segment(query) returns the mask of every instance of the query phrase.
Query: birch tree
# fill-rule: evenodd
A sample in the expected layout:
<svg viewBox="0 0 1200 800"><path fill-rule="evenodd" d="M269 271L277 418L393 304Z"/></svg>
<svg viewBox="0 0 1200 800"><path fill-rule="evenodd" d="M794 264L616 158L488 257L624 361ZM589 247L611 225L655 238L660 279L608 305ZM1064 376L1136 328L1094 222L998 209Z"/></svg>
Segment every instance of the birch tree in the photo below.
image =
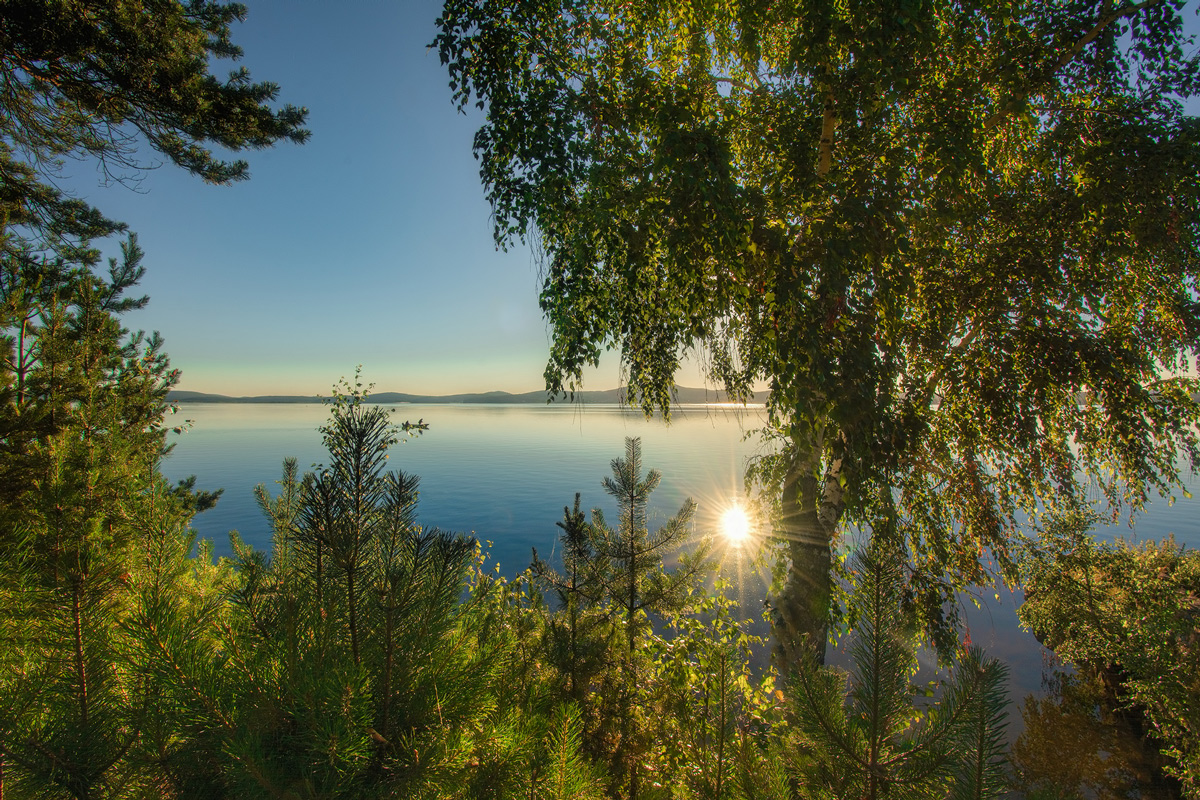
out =
<svg viewBox="0 0 1200 800"><path fill-rule="evenodd" d="M1151 494L1172 492L1196 454L1194 380L1185 376L1200 345L1196 295L1199 128L1182 103L1196 91L1197 70L1180 0L950 3L937 0L683 2L679 0L447 0L435 41L460 109L476 103L485 114L474 145L500 245L532 240L545 256L541 306L554 331L545 376L550 393L571 392L607 347L619 350L631 395L647 410L668 410L676 373L686 355L700 356L712 380L742 398L762 381L769 386L770 431L782 444L780 455L755 473L782 499L776 535L788 571L774 605L779 656L791 664L805 647L823 650L833 598L832 553L848 525L857 524L904 541L912 568L910 603L945 643L951 631L941 611L958 587L1017 574L1010 549L1023 515L1083 502L1095 482L1110 510L1138 508Z"/></svg>

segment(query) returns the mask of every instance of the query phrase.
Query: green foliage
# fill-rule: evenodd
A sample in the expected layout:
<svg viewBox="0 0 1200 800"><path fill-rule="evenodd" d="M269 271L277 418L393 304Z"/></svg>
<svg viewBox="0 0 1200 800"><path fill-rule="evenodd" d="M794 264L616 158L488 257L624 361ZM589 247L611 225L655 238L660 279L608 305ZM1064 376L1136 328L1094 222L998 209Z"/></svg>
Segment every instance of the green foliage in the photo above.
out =
<svg viewBox="0 0 1200 800"><path fill-rule="evenodd" d="M1012 542L1025 513L1070 506L1097 480L1108 502L1133 506L1179 483L1179 462L1197 458L1195 382L1186 370L1200 350L1200 317L1195 294L1200 238L1200 128L1181 106L1197 89L1197 63L1183 27L1182 1L964 4L881 0L852 4L767 1L695 3L682 0L447 0L435 41L460 107L475 102L487 115L474 140L499 244L535 237L546 258L541 305L554 330L546 376L550 392L571 391L606 347L619 348L632 398L668 412L674 375L685 354L700 351L713 379L740 397L761 381L770 384L771 432L784 442L767 488L783 496L779 530L790 569L777 627L785 663L824 644L831 590L831 550L846 521L864 527L880 516L904 518L915 593L929 614L951 607L955 589L985 582L990 570L1016 581Z"/></svg>
<svg viewBox="0 0 1200 800"><path fill-rule="evenodd" d="M756 785L770 769L760 744L774 717L774 674L756 677L751 666L755 650L761 651L766 641L746 632L747 622L734 619L735 604L726 594L731 587L719 579L710 591L694 599L689 614L672 615L667 633L656 642L659 652L655 653L656 682L660 685L655 737L661 744L661 781L670 787L672 796L711 798L753 797L768 793Z"/></svg>
<svg viewBox="0 0 1200 800"><path fill-rule="evenodd" d="M199 692L180 682L181 666L212 665L217 639L205 633L219 618L227 574L211 565L211 551L202 545L195 560L187 525L193 514L214 504L220 492L196 491L192 477L169 487L157 470L169 428L167 393L177 380L156 335L131 334L120 325L120 315L148 302L126 294L144 275L137 240L130 234L103 276L95 241L125 229L88 205L63 194L54 183L64 158L94 157L109 177L121 181L142 167L134 159L139 137L180 166L218 184L246 176L246 164L214 158L210 148L266 147L281 138L304 139L302 109L269 110L276 89L238 72L222 83L208 74L208 56L239 56L229 39L229 24L245 11L237 5L121 2L87 5L19 0L5 3L0 19L0 444L0 729L0 794L41 797L151 797L208 793L212 760L198 760L207 728L182 711L178 697ZM182 661L163 660L166 646Z"/></svg>
<svg viewBox="0 0 1200 800"><path fill-rule="evenodd" d="M706 543L695 541L689 524L696 505L689 499L661 528L651 533L647 526L647 502L662 477L655 469L642 476L640 438L627 437L625 457L612 460L612 476L601 485L618 503L618 527L609 527L601 510L593 509L591 523L585 521L577 495L573 512L565 509L561 535L565 575L559 575L534 554L533 575L558 595L562 608L549 624L550 658L564 673L572 697L591 711L590 750L609 759L613 781L624 781L629 798L637 798L643 772L647 772L648 743L652 740L646 706L652 696L645 688L653 684L645 672L649 668L641 645L651 632L651 615L670 616L681 612L691 599L691 592L710 568ZM676 570L664 570L663 560L689 543L693 549L680 555ZM605 619L621 628L624 647L616 648ZM594 695L588 693L594 683L601 690Z"/></svg>
<svg viewBox="0 0 1200 800"><path fill-rule="evenodd" d="M655 470L642 475L640 440L629 438L624 458L613 459L613 475L602 483L618 504L618 526L610 527L598 509L588 522L576 497L574 508L565 508L560 537L563 566L561 574L535 555L531 572L536 584L550 590L558 607L546 617L543 653L561 677L554 684L580 706L584 730L583 747L597 762L609 765L609 795L655 797L736 796L746 762L762 762L756 741L746 726L753 717L764 731L763 705L769 694L750 677L750 648L760 641L745 634L720 586L714 596L698 590L710 568L707 540L693 538L689 525L694 506L689 500L674 517L653 533L647 527L647 502L662 477ZM666 571L662 560L678 554L678 567ZM654 630L654 621L661 623L661 635Z"/></svg>
<svg viewBox="0 0 1200 800"><path fill-rule="evenodd" d="M0 488L6 506L20 507L22 495L48 472L53 455L50 441L73 427L77 436L64 438L62 446L74 449L74 456L60 450L62 458L108 459L113 467L145 468L148 459L158 457L164 441L165 394L178 377L170 368L157 336L130 335L120 324L118 314L144 306L146 299L123 296L143 277L142 252L132 235L122 246L122 260L110 259L107 281L90 271L98 256L93 252L80 264L23 254L4 256L0 270L0 398L3 405ZM82 478L87 469L81 465L77 472Z"/></svg>
<svg viewBox="0 0 1200 800"><path fill-rule="evenodd" d="M416 525L417 478L399 472L383 473L387 452L402 430L424 430L424 423L393 427L385 410L368 402L368 391L358 379L336 391L323 429L330 464L299 477L294 460L285 461L277 496L260 486L255 494L275 529L271 558L234 540L236 560L224 583L225 601L206 617L182 615L176 633L194 625L198 632L192 639L162 632L154 641L155 664L173 706L179 752L191 754L191 765L171 762L177 785L215 797L370 797L522 797L597 796L600 776L583 752L578 708L550 690L550 674L539 665L541 602L522 581L510 583L483 571L483 557L473 540Z"/></svg>
<svg viewBox="0 0 1200 800"><path fill-rule="evenodd" d="M558 671L546 662L546 608L536 583L528 572L511 581L481 570L487 556L480 552L470 589L473 608L465 619L476 637L476 646L489 648L502 661L494 677L493 693L482 696L488 704L488 726L482 729L475 749L460 780L463 789L453 796L477 796L555 798L577 792L582 797L603 797L604 774L586 742L588 724L580 707L568 696Z"/></svg>
<svg viewBox="0 0 1200 800"><path fill-rule="evenodd" d="M1179 798L1179 785L1171 785L1163 772L1164 759L1153 742L1146 739L1141 713L1115 707L1100 675L1070 671L1053 672L1042 696L1028 696L1021 710L1023 729L1011 749L1014 792L1034 800L1084 800L1123 800L1130 797Z"/></svg>
<svg viewBox="0 0 1200 800"><path fill-rule="evenodd" d="M178 502L177 492L163 485L148 496L140 514L132 522L141 544L129 566L129 616L123 624L128 658L139 681L138 694L142 706L130 755L141 771L141 780L129 786L113 786L112 796L216 796L218 765L208 748L213 730L226 721L225 707L196 708L195 695L220 683L212 660L222 643L215 633L230 620L226 594L234 579L228 560L213 563L211 542L198 542L185 525L192 515L190 506ZM180 673L192 676L190 681L180 682Z"/></svg>
<svg viewBox="0 0 1200 800"><path fill-rule="evenodd" d="M1085 671L1102 673L1113 687L1113 704L1144 714L1149 730L1168 759L1167 771L1179 779L1188 796L1200 796L1200 736L1194 711L1200 707L1200 673L1196 669L1200 631L1200 556L1177 548L1172 540L1134 545L1124 542L1098 543L1087 534L1092 518L1077 514L1054 521L1044 532L1041 549L1032 550L1026 561L1026 600L1019 612L1021 620L1063 659Z"/></svg>
<svg viewBox="0 0 1200 800"><path fill-rule="evenodd" d="M650 541L644 523L646 497L657 484L657 473L642 477L638 441L631 439L604 486L618 499L624 529L611 530L599 513L588 524L577 500L559 523L563 568L559 573L534 555L533 580L553 593L559 607L547 616L542 654L561 676L551 690L570 695L583 709L583 750L609 767L609 796L700 798L896 796L970 798L999 797L1005 789L1005 668L973 649L954 662L937 703L918 709L910 683L916 668L915 635L899 553L879 542L850 564L858 583L849 616L857 628L850 648L854 665L848 692L846 674L809 664L797 673L787 694L775 690L774 673L758 674L751 664L765 641L747 633L722 582L702 593L694 579L651 613L664 624L656 633L648 618L637 627L632 649L626 636L613 637L601 622L605 610L617 624L626 622L629 604L621 594L627 585L628 526L642 527L641 540ZM519 603L537 613L541 598L521 593ZM672 576L664 574L646 582L653 587ZM528 686L532 672L512 685ZM520 626L508 616L509 631Z"/></svg>
<svg viewBox="0 0 1200 800"><path fill-rule="evenodd" d="M571 706L558 706L549 722L546 751L547 768L539 795L548 798L598 798L603 796L599 790L597 770L582 757L581 726L577 711Z"/></svg>
<svg viewBox="0 0 1200 800"><path fill-rule="evenodd" d="M553 592L557 611L546 620L546 656L563 677L563 693L578 704L584 704L592 684L599 678L607 663L616 629L602 604L602 577L612 568L609 560L596 551L593 530L580 506L580 494L576 493L573 509L564 507L564 519L556 524L563 531L560 535L563 569L561 574L540 558L534 548L531 573L536 583Z"/></svg>
<svg viewBox="0 0 1200 800"><path fill-rule="evenodd" d="M791 690L793 714L790 729L785 730L782 753L803 797L916 797L984 798L1001 796L1006 788L1004 727L1007 669L996 660L985 658L977 648L968 649L952 667L950 680L942 686L940 699L925 711L916 707L910 682L917 669L914 631L906 624L902 601L904 564L896 552L877 540L855 557L852 570L858 573L859 588L853 599L858 623L849 647L852 666L848 675L836 669L820 667L811 658L794 673Z"/></svg>
<svg viewBox="0 0 1200 800"><path fill-rule="evenodd" d="M165 450L167 392L177 379L156 338L128 334L118 315L146 303L124 295L142 277L141 251L132 235L123 247L123 261L110 260L108 281L93 274L90 261L78 264L5 252L0 282L2 291L3 361L0 365L0 425L4 432L0 465L0 674L0 691L7 700L0 712L0 752L9 789L20 795L85 798L132 795L176 784L170 768L191 739L180 735L173 705L165 703L149 646L159 635L186 638L178 626L195 616L211 615L222 581L207 549L190 559L194 540L186 525L199 508L211 505L219 493L195 492L193 478L171 488L157 471Z"/></svg>
<svg viewBox="0 0 1200 800"><path fill-rule="evenodd" d="M400 473L382 473L388 448L399 439L385 409L365 403L368 393L357 383L344 394L335 393L329 424L322 427L331 465L297 479L294 462L285 462L280 494L273 499L261 486L257 497L275 526L275 549L270 563L247 547L238 546L239 581L232 596L237 615L227 647L245 653L246 662L235 665L238 714L225 745L237 753L227 778L232 791L270 794L279 791L351 794L402 784L415 790L453 770L458 751L454 735L484 710L469 699L492 677L486 650L466 647L459 600L475 550L471 540L415 526L416 478Z"/></svg>
<svg viewBox="0 0 1200 800"><path fill-rule="evenodd" d="M131 234L102 277L94 241L125 229L87 204L64 195L53 182L63 158L96 158L110 178L121 180L141 167L133 160L139 137L180 166L218 184L246 176L246 164L214 158L209 148L265 147L281 138L304 139L302 109L269 110L275 87L251 83L243 70L222 83L208 74L208 56L239 56L229 39L229 25L245 11L238 5L120 2L88 5L20 0L5 3L0 20L0 421L0 696L0 789L31 796L160 796L176 793L203 770L190 760L194 738L179 727L178 709L165 701L177 671L161 664L155 642L174 641L181 656L214 642L180 624L210 619L222 578L210 569L208 549L193 562L187 522L195 512L213 505L219 492L195 492L193 478L168 488L157 470L168 431L166 393L176 381L157 335L130 334L120 325L119 314L145 305L146 299L126 295L142 276L142 252Z"/></svg>
<svg viewBox="0 0 1200 800"><path fill-rule="evenodd" d="M612 460L612 476L603 479L604 490L618 502L618 528L609 527L599 509L594 510L591 527L596 555L610 567L598 573L601 598L617 616L623 617L628 653L633 654L641 630L646 624L649 613L663 614L681 609L686 602L689 588L695 586L709 568L707 543L695 540L690 526L696 505L688 498L676 515L651 534L647 527L647 505L650 495L661 480L661 474L654 469L642 477L640 438L626 437L626 457ZM680 567L670 572L663 569L664 558L680 550L686 544L698 545L694 550L680 554Z"/></svg>

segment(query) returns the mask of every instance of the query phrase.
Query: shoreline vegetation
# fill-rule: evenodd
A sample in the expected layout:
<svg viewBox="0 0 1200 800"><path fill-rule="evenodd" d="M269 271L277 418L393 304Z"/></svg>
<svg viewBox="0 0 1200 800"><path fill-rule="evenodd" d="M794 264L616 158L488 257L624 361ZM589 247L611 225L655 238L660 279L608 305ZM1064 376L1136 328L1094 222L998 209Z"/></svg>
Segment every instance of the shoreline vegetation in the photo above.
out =
<svg viewBox="0 0 1200 800"><path fill-rule="evenodd" d="M564 402L629 405L625 388L605 390L578 391L569 396L564 394L551 398L544 389L517 394L500 391L438 395L426 395L395 392L372 393L368 402L380 404L460 403L465 404L545 404L549 402ZM328 400L326 395L279 395L233 396L193 391L173 390L166 395L169 402L206 403L279 403L283 404L318 403ZM679 405L737 405L752 409L765 407L763 403L732 403L724 391L713 389L686 387L678 387L674 393L674 404Z"/></svg>
<svg viewBox="0 0 1200 800"><path fill-rule="evenodd" d="M1200 798L1200 557L1175 546L1096 543L1094 524L1177 493L1200 460L1200 302L1200 121L1183 103L1200 97L1200 65L1178 1L1025 4L515 3L445 0L432 45L448 72L454 106L481 122L473 141L498 249L532 242L541 268L539 305L550 331L546 383L552 394L598 405L635 401L647 415L769 387L764 452L746 473L745 489L766 523L752 553L737 508L720 527L702 523L690 498L660 526L648 499L663 481L632 435L600 484L618 513L565 504L552 554L509 580L478 537L418 522L419 476L389 469L389 448L430 428L426 421L392 423L390 404L546 402L544 394L370 395L360 368L322 397L233 398L182 391L159 334L127 330L124 314L144 308L142 250L130 228L59 187L59 169L73 159L96 164L106 183L133 184L160 159L214 186L249 177L241 152L308 140L306 109L277 102L280 88L224 63L242 57L230 28L247 14L242 3L8 0L0 13L0 745L0 800L292 799L929 800ZM272 538L260 549L230 530L231 557L219 557L191 524L222 495L166 476L170 403L328 403L321 464L283 458L280 480L254 488ZM1026 591L1020 617L1063 665L1020 712L1024 730L1009 746L1008 667L972 642L962 599L1001 585ZM382 271L359 269L362 239L324 212L339 196L324 180L320 222L344 242L319 321L368 341L366 294L388 289ZM760 637L719 571L769 570ZM567 393L606 350L619 352L624 390ZM440 338L463 308L407 280L399 297L438 305ZM675 389L682 358L702 355L703 379L730 392ZM503 467L522 483L513 497L547 494L510 451ZM846 664L824 663L831 637L845 642ZM577 460L577 441L562 438L556 453ZM423 342L397 336L400 353L420 352ZM199 236L235 236L195 220ZM915 683L924 658L937 679ZM487 501L461 474L473 505ZM390 224L378 241L405 241Z"/></svg>

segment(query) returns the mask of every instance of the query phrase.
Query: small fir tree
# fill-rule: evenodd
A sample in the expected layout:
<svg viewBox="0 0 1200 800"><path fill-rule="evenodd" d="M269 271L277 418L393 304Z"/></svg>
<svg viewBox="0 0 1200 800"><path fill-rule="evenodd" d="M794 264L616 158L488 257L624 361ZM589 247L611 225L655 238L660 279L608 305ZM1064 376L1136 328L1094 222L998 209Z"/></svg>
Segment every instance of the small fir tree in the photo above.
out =
<svg viewBox="0 0 1200 800"><path fill-rule="evenodd" d="M926 711L917 710L910 681L917 668L915 631L906 621L902 556L876 539L853 559L851 570L860 583L851 600L851 616L858 621L849 648L852 664L849 674L821 666L811 657L796 670L792 683L792 717L785 731L784 757L802 796L816 798L990 798L1004 794L1004 728L1007 670L999 661L984 658L979 648L969 648L954 665L939 701Z"/></svg>
<svg viewBox="0 0 1200 800"><path fill-rule="evenodd" d="M107 280L93 273L99 254L84 247L77 263L38 256L13 245L0 253L0 484L0 672L0 752L7 784L28 793L85 798L113 796L141 783L153 769L144 758L142 735L151 709L158 707L155 684L144 679L135 643L149 603L160 605L171 581L157 574L163 551L192 542L185 531L192 514L215 498L192 492L193 480L168 488L157 469L165 448L166 393L176 380L157 336L132 335L120 325L120 313L143 306L146 299L125 296L142 276L141 251L131 236L122 248L122 260L111 259ZM138 588L150 580L160 588L148 598Z"/></svg>
<svg viewBox="0 0 1200 800"><path fill-rule="evenodd" d="M688 602L688 590L700 583L710 568L706 543L695 540L690 524L696 505L688 498L677 514L652 533L647 526L647 508L650 495L658 485L662 475L654 469L642 476L641 439L627 436L625 457L612 460L612 476L604 479L602 486L618 503L618 527L609 527L601 511L594 509L591 525L595 554L606 565L597 575L599 594L613 619L623 624L625 642L619 659L622 671L615 695L614 713L620 724L620 736L614 754L614 777L623 775L630 800L638 798L640 775L642 712L638 699L642 689L639 644L649 626L651 613L659 615L681 611ZM681 554L677 568L668 572L663 566L664 559L690 543L695 548Z"/></svg>
<svg viewBox="0 0 1200 800"><path fill-rule="evenodd" d="M708 567L705 548L681 558L680 568L670 572L663 569L663 560L693 541L691 522L696 504L688 498L678 513L652 534L647 528L647 508L649 497L661 480L661 474L655 469L641 477L641 438L626 437L626 457L612 460L613 475L604 479L603 488L618 504L618 527L610 528L599 510L593 511L593 528L597 554L608 562L609 568L600 574L603 593L616 614L623 619L626 638L626 653L633 654L641 630L646 626L649 612L661 613L681 608L686 601L687 589L695 584Z"/></svg>
<svg viewBox="0 0 1200 800"><path fill-rule="evenodd" d="M613 628L600 605L603 596L601 578L609 568L609 561L597 552L593 543L594 531L581 507L581 496L577 492L573 508L564 507L564 519L555 524L562 530L559 539L562 550L562 574L556 571L533 550L532 574L535 581L552 592L557 608L556 613L549 617L547 625L547 651L551 661L563 675L565 682L564 694L574 702L584 705L591 684L604 667Z"/></svg>

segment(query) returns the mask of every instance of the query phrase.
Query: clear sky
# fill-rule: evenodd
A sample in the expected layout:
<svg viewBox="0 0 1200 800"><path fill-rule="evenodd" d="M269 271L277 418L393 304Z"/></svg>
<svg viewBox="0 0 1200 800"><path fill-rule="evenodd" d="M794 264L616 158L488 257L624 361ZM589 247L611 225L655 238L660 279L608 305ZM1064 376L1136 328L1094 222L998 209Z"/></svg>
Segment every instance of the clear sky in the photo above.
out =
<svg viewBox="0 0 1200 800"><path fill-rule="evenodd" d="M434 394L497 390L521 392L541 389L550 334L538 308L539 269L530 249L521 245L498 252L470 144L481 114L459 114L453 106L446 72L430 44L441 0L358 0L335 5L321 0L247 0L248 18L232 30L253 79L279 83L279 101L309 108L310 142L249 153L251 179L226 188L210 186L170 165L140 174L132 185L108 184L92 162L70 162L61 184L135 230L146 253L148 309L127 315L129 327L161 331L174 365L184 371L180 388L234 395L324 393L359 363L378 390ZM585 376L587 389L608 389L620 384L618 358L610 352L599 369ZM704 385L696 369L687 367L677 378L682 385ZM212 65L218 75L238 65L226 62ZM1185 15L1191 29L1197 28L1195 15Z"/></svg>
<svg viewBox="0 0 1200 800"><path fill-rule="evenodd" d="M127 315L127 326L161 332L174 365L184 371L180 388L234 395L323 393L360 363L377 390L434 394L497 390L520 392L542 389L549 334L538 307L539 267L527 246L497 252L470 142L481 117L458 114L453 105L446 72L427 45L434 39L439 0L320 2L316 0L248 0L248 18L232 30L252 78L280 84L279 101L309 108L310 142L248 153L252 178L232 186L213 187L169 164L142 175L137 186L105 185L92 162L69 163L63 185L136 231L146 255L143 288L152 298L147 309ZM586 381L587 389L607 389L619 385L619 360L612 353ZM703 385L694 369L678 376L682 385ZM222 62L212 67L221 76L235 64Z"/></svg>

